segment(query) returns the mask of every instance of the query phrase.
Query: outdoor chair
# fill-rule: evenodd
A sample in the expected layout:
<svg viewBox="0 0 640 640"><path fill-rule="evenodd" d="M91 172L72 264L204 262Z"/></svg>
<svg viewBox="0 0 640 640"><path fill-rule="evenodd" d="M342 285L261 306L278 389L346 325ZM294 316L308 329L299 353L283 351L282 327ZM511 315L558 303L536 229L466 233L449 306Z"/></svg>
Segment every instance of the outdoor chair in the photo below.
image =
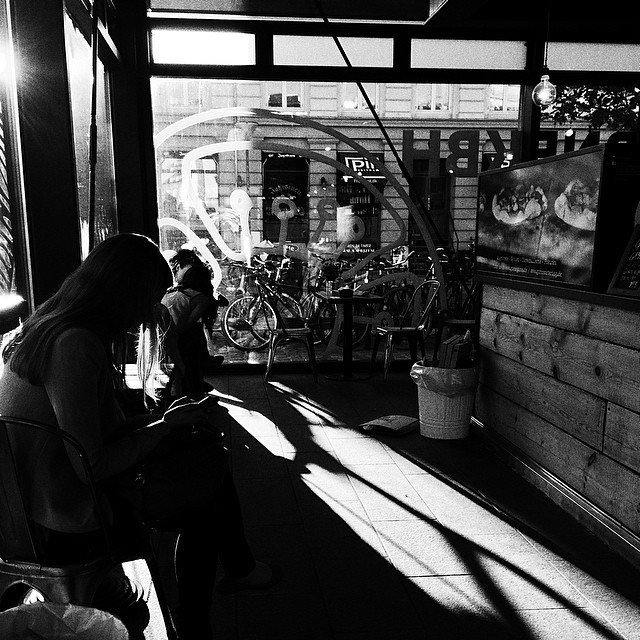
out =
<svg viewBox="0 0 640 640"><path fill-rule="evenodd" d="M372 373L375 365L377 353L380 342L384 339L385 343L383 373L383 379L386 381L393 354L394 345L405 338L408 342L411 356L413 362L417 361L417 347L420 346L422 358L425 358L425 335L429 333L434 325L435 306L440 285L439 280L429 278L416 287L402 314L398 326L377 326L373 328L373 342L370 369Z"/></svg>
<svg viewBox="0 0 640 640"><path fill-rule="evenodd" d="M28 593L34 590L50 602L91 607L101 583L110 573L121 568L124 562L142 559L146 562L155 588L169 640L178 640L162 584L154 551L151 542L152 529L141 522L124 545L115 543L109 529L100 496L100 489L95 480L85 452L79 442L59 428L37 422L0 415L0 611L20 605ZM56 446L65 447L69 456L76 456L81 463L100 523L104 539L104 550L94 557L74 564L52 564L45 556L38 538L39 529L29 517L27 501L17 462L17 439L12 436L16 430L31 430L30 439L36 441L54 437ZM49 482L55 483L56 478L52 477Z"/></svg>
<svg viewBox="0 0 640 640"><path fill-rule="evenodd" d="M285 344L295 342L303 344L307 350L308 359L313 375L314 381L317 382L316 358L314 341L315 335L313 321L307 318L292 316L283 316L280 312L277 299L272 299L269 295L267 299L274 311L276 322L275 326L269 326L268 356L264 381L267 383L278 347Z"/></svg>

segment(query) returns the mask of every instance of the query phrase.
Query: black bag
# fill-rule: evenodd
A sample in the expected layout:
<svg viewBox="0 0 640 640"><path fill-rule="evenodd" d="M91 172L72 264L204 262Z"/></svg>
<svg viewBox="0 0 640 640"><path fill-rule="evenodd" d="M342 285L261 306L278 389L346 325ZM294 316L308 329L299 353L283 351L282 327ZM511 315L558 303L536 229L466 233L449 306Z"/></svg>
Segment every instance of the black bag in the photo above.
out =
<svg viewBox="0 0 640 640"><path fill-rule="evenodd" d="M203 427L196 427L177 436L169 436L156 447L144 461L110 479L107 483L107 491L113 494L141 514L144 519L161 520L204 505L211 501L228 471L229 453L222 441L220 434Z"/></svg>

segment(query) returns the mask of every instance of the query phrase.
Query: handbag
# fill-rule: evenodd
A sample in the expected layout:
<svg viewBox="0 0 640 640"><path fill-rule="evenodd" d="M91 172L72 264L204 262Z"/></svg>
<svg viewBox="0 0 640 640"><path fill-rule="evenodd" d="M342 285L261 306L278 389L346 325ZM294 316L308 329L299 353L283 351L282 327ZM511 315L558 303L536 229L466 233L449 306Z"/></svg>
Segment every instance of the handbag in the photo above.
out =
<svg viewBox="0 0 640 640"><path fill-rule="evenodd" d="M222 484L229 467L229 453L222 440L220 434L203 427L192 427L189 431L167 437L150 454L146 459L112 478L107 483L107 491L123 501L146 520L162 520L202 506L211 501Z"/></svg>

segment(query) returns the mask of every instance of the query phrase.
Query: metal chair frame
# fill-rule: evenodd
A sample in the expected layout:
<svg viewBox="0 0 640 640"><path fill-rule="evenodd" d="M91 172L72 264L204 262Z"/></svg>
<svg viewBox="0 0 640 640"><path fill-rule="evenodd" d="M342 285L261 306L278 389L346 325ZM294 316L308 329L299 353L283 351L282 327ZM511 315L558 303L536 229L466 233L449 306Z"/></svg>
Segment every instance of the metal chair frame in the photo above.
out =
<svg viewBox="0 0 640 640"><path fill-rule="evenodd" d="M156 592L169 640L178 640L151 540L152 530L142 523L139 531L134 532L130 545L122 546L114 544L100 498L99 486L96 482L86 453L78 441L59 428L33 421L7 416L0 417L0 611L13 605L12 598L24 596L31 589L37 590L46 599L52 602L90 606L97 587L110 571L128 561L143 559L147 564ZM38 547L36 534L25 503L10 433L14 429L31 429L47 433L75 453L80 460L95 507L105 543L105 552L97 556L75 564L50 564Z"/></svg>
<svg viewBox="0 0 640 640"><path fill-rule="evenodd" d="M413 361L417 360L417 346L420 346L422 358L425 358L425 333L434 327L428 323L437 301L437 295L441 283L436 279L427 279L418 285L410 298L397 326L374 326L372 352L370 368L371 373L375 365L378 348L381 340L385 339L384 363L383 368L383 379L386 381L392 358L394 343L406 338L409 344L410 354ZM427 300L418 312L418 302L427 288Z"/></svg>
<svg viewBox="0 0 640 640"><path fill-rule="evenodd" d="M295 342L301 343L305 346L315 382L317 382L317 375L315 349L315 340L313 320L301 317L282 317L278 307L277 300L272 299L272 295L268 288L261 286L257 279L259 295L273 308L276 321L274 326L268 325L269 334L268 353L264 382L267 382L273 365L278 347L284 344Z"/></svg>

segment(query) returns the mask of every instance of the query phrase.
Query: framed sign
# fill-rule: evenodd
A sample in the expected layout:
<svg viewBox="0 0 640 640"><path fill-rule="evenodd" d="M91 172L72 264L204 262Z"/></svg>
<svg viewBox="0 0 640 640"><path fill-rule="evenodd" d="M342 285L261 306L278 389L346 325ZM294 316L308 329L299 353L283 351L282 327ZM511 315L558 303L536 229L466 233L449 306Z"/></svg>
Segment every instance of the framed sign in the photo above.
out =
<svg viewBox="0 0 640 640"><path fill-rule="evenodd" d="M479 179L477 230L477 271L509 277L600 291L606 291L634 225L634 216L638 198L637 184L640 177L640 155L636 144L606 144L482 173Z"/></svg>
<svg viewBox="0 0 640 640"><path fill-rule="evenodd" d="M607 293L640 297L640 225L636 225L617 269L612 279Z"/></svg>

